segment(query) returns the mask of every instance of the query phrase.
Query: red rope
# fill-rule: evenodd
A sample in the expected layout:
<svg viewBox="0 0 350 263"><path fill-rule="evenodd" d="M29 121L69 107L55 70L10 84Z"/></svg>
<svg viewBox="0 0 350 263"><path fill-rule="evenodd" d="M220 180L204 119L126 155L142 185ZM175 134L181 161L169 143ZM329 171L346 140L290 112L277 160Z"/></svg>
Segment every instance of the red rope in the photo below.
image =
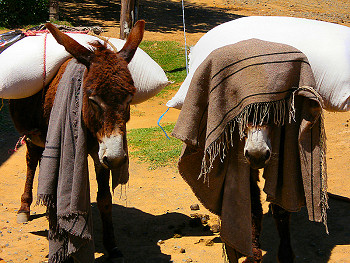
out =
<svg viewBox="0 0 350 263"><path fill-rule="evenodd" d="M43 34L48 33L50 33L49 30L41 30L37 31L33 30L28 31L24 32L24 35L27 36L34 36ZM64 31L64 33L71 33L82 34L86 34L90 31L88 30L84 30L86 31Z"/></svg>
<svg viewBox="0 0 350 263"><path fill-rule="evenodd" d="M24 136L20 137L16 144L14 149L10 149L8 150L9 154L14 154L12 153L17 152L20 145L24 145L25 144L25 140L26 136L25 134Z"/></svg>
<svg viewBox="0 0 350 263"><path fill-rule="evenodd" d="M47 45L47 33L45 33L44 40L44 47L43 62L43 88L45 88L46 76L46 51L47 47L46 49Z"/></svg>

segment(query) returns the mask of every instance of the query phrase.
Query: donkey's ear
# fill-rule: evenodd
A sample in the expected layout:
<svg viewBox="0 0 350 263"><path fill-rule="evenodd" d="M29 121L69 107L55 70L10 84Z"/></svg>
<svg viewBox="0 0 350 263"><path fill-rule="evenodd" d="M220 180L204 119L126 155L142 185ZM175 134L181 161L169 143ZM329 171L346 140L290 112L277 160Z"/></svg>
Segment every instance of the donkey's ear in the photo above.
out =
<svg viewBox="0 0 350 263"><path fill-rule="evenodd" d="M132 29L123 48L118 52L127 62L128 63L131 61L135 53L138 46L141 42L143 37L145 25L145 21L143 20L138 20Z"/></svg>
<svg viewBox="0 0 350 263"><path fill-rule="evenodd" d="M52 34L58 43L64 46L67 51L68 52L81 63L88 67L89 67L91 61L94 55L94 53L90 50L86 48L69 36L63 33L50 23L46 23L46 27Z"/></svg>

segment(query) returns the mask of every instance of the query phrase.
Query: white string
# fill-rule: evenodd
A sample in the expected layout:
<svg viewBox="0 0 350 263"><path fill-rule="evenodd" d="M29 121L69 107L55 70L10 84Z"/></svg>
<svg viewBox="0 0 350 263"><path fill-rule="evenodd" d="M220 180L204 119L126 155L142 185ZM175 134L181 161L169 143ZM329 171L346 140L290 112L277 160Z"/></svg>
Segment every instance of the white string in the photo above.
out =
<svg viewBox="0 0 350 263"><path fill-rule="evenodd" d="M186 31L185 26L185 13L184 4L184 0L182 0L182 7L183 23L184 34L185 46L185 50L186 66L186 73L188 74L189 69L188 68L188 64L187 49Z"/></svg>

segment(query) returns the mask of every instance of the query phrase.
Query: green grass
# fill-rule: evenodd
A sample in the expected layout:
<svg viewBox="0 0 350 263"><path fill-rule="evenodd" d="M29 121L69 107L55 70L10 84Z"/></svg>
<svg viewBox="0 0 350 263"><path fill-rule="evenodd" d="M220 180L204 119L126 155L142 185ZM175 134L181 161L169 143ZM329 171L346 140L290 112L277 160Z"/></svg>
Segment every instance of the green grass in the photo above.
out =
<svg viewBox="0 0 350 263"><path fill-rule="evenodd" d="M181 152L182 145L181 141L171 137L168 140L162 130L158 126L153 128L147 128L133 129L128 132L128 144L131 157L138 158L139 161L148 163L148 169L153 170L160 167L169 166L175 167ZM164 126L163 127L164 129L169 135L173 129L175 124L169 124Z"/></svg>
<svg viewBox="0 0 350 263"><path fill-rule="evenodd" d="M176 167L182 148L182 142L172 137L168 139L159 127L149 128L133 129L128 132L128 140L130 156L136 158L141 162L146 162L149 169L153 170L159 167L169 166L170 167ZM178 43L173 41L143 41L140 46L143 50L155 60L164 70L169 80L174 82L157 95L157 97L166 98L169 90L177 90L186 77L185 48ZM175 125L174 123L162 126L169 136Z"/></svg>
<svg viewBox="0 0 350 263"><path fill-rule="evenodd" d="M142 49L149 55L162 67L166 74L169 80L174 83L165 88L163 92L167 92L169 90L177 90L186 77L186 68L185 47L174 41L143 41L140 46L141 50ZM162 91L158 96L163 96Z"/></svg>

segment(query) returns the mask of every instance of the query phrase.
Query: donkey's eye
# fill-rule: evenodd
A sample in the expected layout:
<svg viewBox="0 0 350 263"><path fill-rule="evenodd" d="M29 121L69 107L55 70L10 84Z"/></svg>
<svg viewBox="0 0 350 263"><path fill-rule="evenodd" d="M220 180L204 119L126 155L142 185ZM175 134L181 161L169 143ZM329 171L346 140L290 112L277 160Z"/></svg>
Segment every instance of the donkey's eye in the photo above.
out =
<svg viewBox="0 0 350 263"><path fill-rule="evenodd" d="M130 107L130 104L132 100L133 96L132 95L128 95L123 104L123 108L126 110Z"/></svg>
<svg viewBox="0 0 350 263"><path fill-rule="evenodd" d="M105 104L100 97L96 96L91 96L90 98L89 96L89 101L91 106L92 106L95 111L101 112L105 110L106 110L106 106Z"/></svg>
<svg viewBox="0 0 350 263"><path fill-rule="evenodd" d="M101 107L99 105L96 101L90 99L89 102L92 107L94 111L102 111Z"/></svg>

